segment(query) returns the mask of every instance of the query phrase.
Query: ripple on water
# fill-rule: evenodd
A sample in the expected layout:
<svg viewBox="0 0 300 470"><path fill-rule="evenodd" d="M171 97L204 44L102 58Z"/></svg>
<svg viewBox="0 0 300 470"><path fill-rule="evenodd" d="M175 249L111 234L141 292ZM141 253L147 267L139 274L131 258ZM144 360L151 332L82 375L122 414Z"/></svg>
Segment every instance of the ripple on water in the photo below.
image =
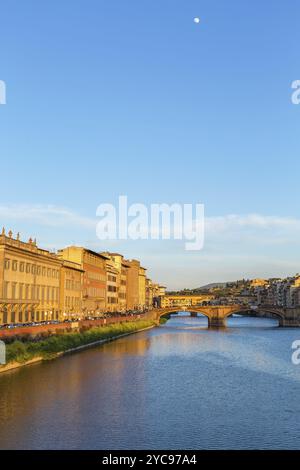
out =
<svg viewBox="0 0 300 470"><path fill-rule="evenodd" d="M30 367L0 376L0 448L46 448L135 449L139 448L160 449L218 449L279 448L296 449L300 447L300 401L300 368L291 364L291 343L300 337L300 331L296 329L279 329L272 320L236 317L228 320L228 328L224 330L207 330L207 320L203 318L183 318L173 317L162 327L137 334L106 345L55 361Z"/></svg>

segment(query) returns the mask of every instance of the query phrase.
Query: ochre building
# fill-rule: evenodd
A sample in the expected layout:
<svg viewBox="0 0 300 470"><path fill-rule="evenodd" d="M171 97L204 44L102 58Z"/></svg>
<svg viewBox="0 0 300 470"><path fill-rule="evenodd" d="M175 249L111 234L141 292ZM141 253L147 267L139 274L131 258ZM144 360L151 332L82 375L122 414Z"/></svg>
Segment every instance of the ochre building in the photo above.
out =
<svg viewBox="0 0 300 470"><path fill-rule="evenodd" d="M188 307L200 305L204 302L207 302L214 299L214 295L199 295L195 296L181 295L166 295L162 297L161 306L164 308L171 307L175 307L179 306Z"/></svg>
<svg viewBox="0 0 300 470"><path fill-rule="evenodd" d="M80 265L71 261L66 260L62 260L60 280L60 304L61 320L77 320L81 318L83 306L82 305L82 296L83 276L84 272Z"/></svg>
<svg viewBox="0 0 300 470"><path fill-rule="evenodd" d="M60 274L61 262L55 254L38 247L35 240L30 239L26 242L21 241L18 234L14 239L11 231L6 235L3 228L0 238L0 324L13 323L24 323L51 320L59 320L60 316Z"/></svg>
<svg viewBox="0 0 300 470"><path fill-rule="evenodd" d="M0 325L9 324L53 321L76 320L81 318L100 317L106 312L118 312L123 313L129 310L142 310L160 306L166 288L152 282L146 275L146 270L138 260L125 260L122 254L105 252L99 253L83 247L69 246L60 250L56 254L38 247L36 241L30 238L27 242L21 241L18 233L15 238L10 230L6 235L4 228L0 236Z"/></svg>
<svg viewBox="0 0 300 470"><path fill-rule="evenodd" d="M109 258L104 255L85 248L84 247L70 246L58 251L59 256L61 259L71 261L77 264L83 270L82 293L82 315L87 317L90 316L100 316L106 309L106 287L107 283L106 274L106 262Z"/></svg>

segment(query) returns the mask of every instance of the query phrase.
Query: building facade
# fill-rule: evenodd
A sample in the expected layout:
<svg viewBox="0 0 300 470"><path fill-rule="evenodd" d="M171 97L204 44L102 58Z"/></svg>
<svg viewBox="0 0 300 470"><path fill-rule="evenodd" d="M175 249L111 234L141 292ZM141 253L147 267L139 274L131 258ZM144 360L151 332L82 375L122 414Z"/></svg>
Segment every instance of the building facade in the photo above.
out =
<svg viewBox="0 0 300 470"><path fill-rule="evenodd" d="M66 260L62 260L60 279L60 304L61 320L76 320L81 318L83 309L82 303L83 283L83 276L84 272L80 265L71 261Z"/></svg>
<svg viewBox="0 0 300 470"><path fill-rule="evenodd" d="M151 279L147 278L145 283L146 285L145 296L145 300L146 308L150 309L153 305L153 284Z"/></svg>
<svg viewBox="0 0 300 470"><path fill-rule="evenodd" d="M137 260L128 260L127 283L127 309L130 310L138 309L139 305L139 274L140 262Z"/></svg>
<svg viewBox="0 0 300 470"><path fill-rule="evenodd" d="M146 268L145 268L141 266L139 268L139 293L138 308L141 309L145 309L146 307Z"/></svg>
<svg viewBox="0 0 300 470"><path fill-rule="evenodd" d="M11 230L6 236L4 228L0 237L0 324L13 323L24 323L59 320L61 315L60 304L60 273L61 263L59 259L56 255L38 247L35 240L29 239L28 243L20 240L19 233L14 239Z"/></svg>
<svg viewBox="0 0 300 470"><path fill-rule="evenodd" d="M214 299L214 295L204 294L202 295L197 295L193 296L185 295L164 295L161 300L161 304L162 308L175 307L180 306L184 307L199 306L205 303L209 302Z"/></svg>
<svg viewBox="0 0 300 470"><path fill-rule="evenodd" d="M109 256L109 258L106 262L106 274L107 278L106 295L106 310L110 312L115 312L119 310L119 295L120 275L120 271L116 268L115 262L113 258Z"/></svg>
<svg viewBox="0 0 300 470"><path fill-rule="evenodd" d="M260 304L266 303L282 307L286 307L291 308L300 306L300 276L296 275L296 276L283 279L270 280L269 284L260 295Z"/></svg>
<svg viewBox="0 0 300 470"><path fill-rule="evenodd" d="M0 236L0 325L9 324L72 320L91 317L96 318L101 316L106 312L125 312L129 310L142 310L154 306L159 306L165 288L154 283L146 275L146 268L142 267L139 260L127 260L119 253L98 253L83 247L71 246L62 249L55 253L38 247L36 241L31 239L27 242L21 241L18 233L15 238L10 230L6 235L4 228Z"/></svg>
<svg viewBox="0 0 300 470"><path fill-rule="evenodd" d="M127 272L129 268L129 264L128 263L121 254L117 253L111 253L107 252L106 254L110 259L108 265L112 266L115 274L114 275L116 278L117 298L117 302L114 306L113 311L125 312L127 309Z"/></svg>
<svg viewBox="0 0 300 470"><path fill-rule="evenodd" d="M88 316L95 317L101 316L106 309L106 289L107 285L106 268L106 262L109 258L104 255L85 248L83 247L71 246L58 251L59 257L65 260L71 261L78 264L83 271L82 296L82 308L83 316L88 317Z"/></svg>

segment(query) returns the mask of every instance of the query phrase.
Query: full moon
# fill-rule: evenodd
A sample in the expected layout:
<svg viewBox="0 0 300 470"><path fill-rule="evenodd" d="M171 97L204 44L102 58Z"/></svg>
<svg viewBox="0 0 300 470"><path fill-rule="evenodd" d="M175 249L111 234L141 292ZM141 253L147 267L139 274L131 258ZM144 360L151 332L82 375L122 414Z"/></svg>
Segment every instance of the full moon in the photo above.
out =
<svg viewBox="0 0 300 470"><path fill-rule="evenodd" d="M200 18L199 17L195 17L194 19L194 23L199 24L200 22Z"/></svg>

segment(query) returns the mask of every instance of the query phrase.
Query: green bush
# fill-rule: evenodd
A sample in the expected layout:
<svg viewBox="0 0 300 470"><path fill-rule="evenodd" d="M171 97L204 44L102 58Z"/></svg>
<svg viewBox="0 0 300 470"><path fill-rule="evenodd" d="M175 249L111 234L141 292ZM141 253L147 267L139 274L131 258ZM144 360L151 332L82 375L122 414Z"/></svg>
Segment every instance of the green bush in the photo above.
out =
<svg viewBox="0 0 300 470"><path fill-rule="evenodd" d="M120 323L88 329L84 328L79 332L68 332L63 334L55 335L39 341L33 340L24 342L17 340L7 345L7 362L13 361L23 363L35 357L41 357L45 359L49 359L56 356L57 353L64 352L77 347L95 342L103 339L107 339L124 334L134 332L141 329L155 325L153 321L140 320L136 321Z"/></svg>

